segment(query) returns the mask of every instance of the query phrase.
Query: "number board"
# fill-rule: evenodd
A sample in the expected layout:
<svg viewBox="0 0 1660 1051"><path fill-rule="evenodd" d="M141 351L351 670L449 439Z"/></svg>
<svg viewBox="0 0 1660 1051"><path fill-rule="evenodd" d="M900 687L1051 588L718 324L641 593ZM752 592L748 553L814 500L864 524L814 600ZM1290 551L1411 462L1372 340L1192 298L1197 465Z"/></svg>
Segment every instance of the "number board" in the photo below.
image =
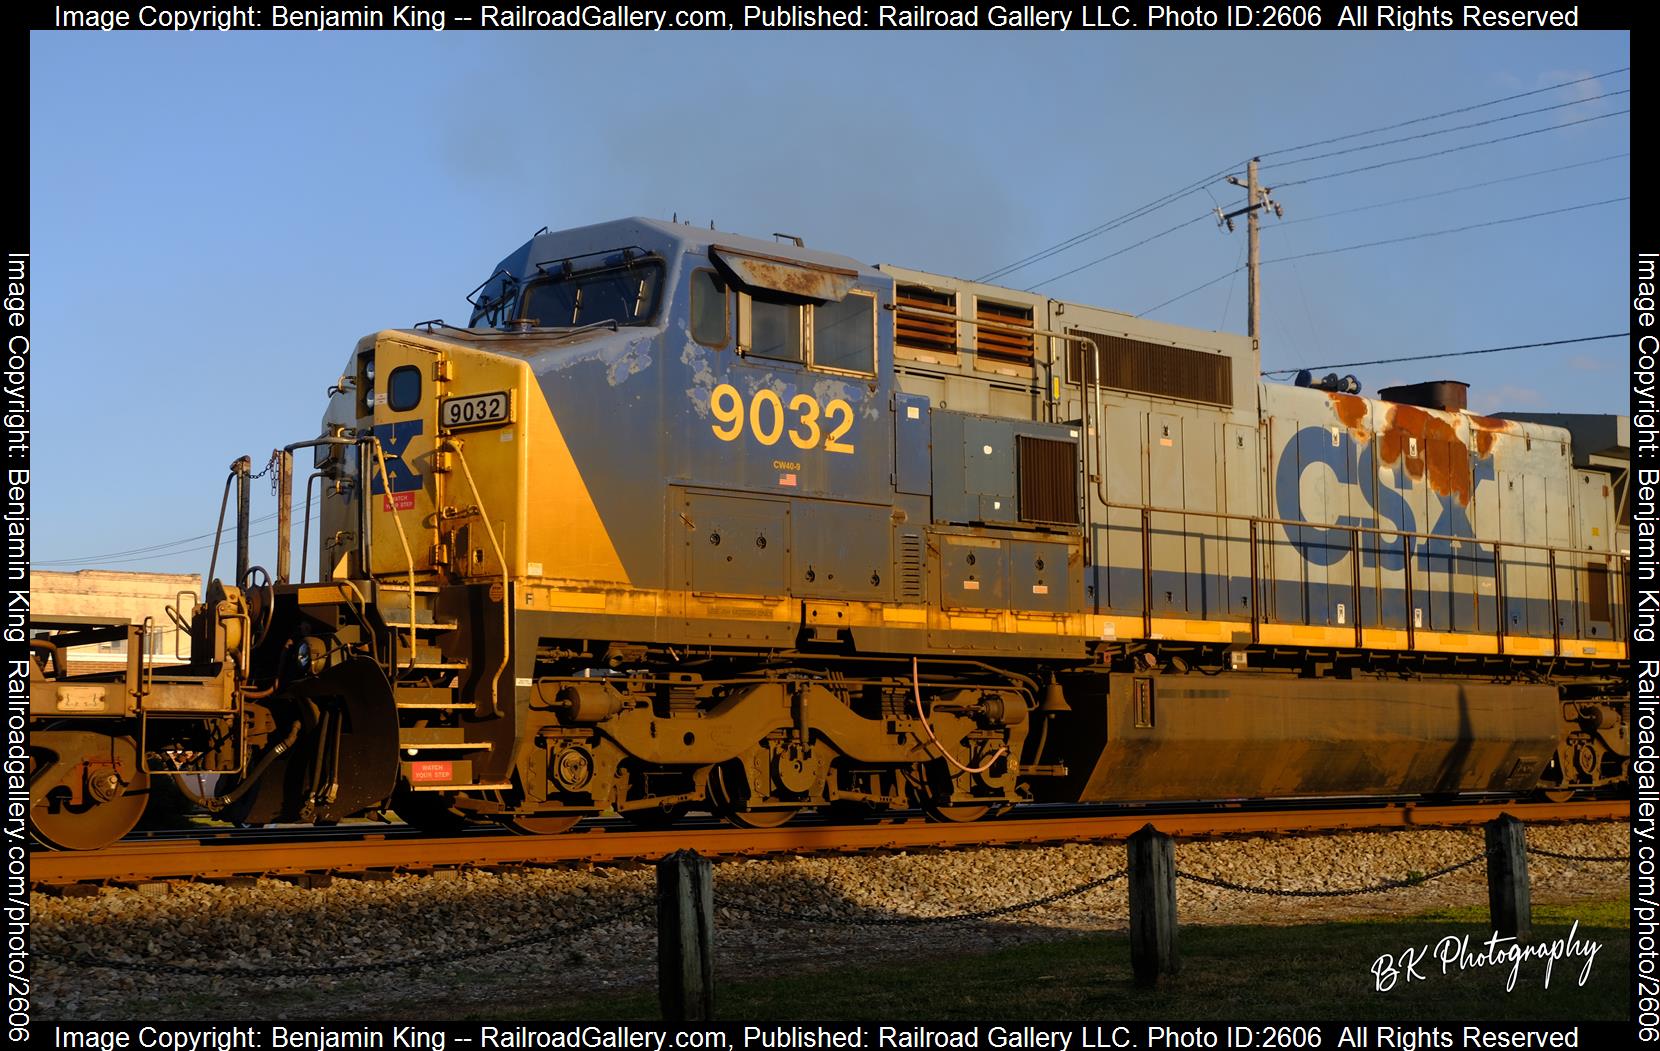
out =
<svg viewBox="0 0 1660 1051"><path fill-rule="evenodd" d="M511 391L494 392L442 399L439 411L440 425L451 430L495 425L512 421L512 404Z"/></svg>

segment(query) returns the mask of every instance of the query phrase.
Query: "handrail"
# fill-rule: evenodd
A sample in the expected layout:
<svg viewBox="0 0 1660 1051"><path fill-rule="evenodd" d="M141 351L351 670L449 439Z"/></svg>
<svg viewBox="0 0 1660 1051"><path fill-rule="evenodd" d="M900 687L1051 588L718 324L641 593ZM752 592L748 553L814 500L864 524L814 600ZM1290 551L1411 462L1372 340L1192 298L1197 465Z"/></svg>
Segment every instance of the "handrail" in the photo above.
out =
<svg viewBox="0 0 1660 1051"><path fill-rule="evenodd" d="M394 504L391 508L391 516L398 533L405 554L408 567L409 588L408 609L410 619L408 628L409 648L409 666L412 671L416 662L416 643L415 632L416 610L416 587L412 553L398 512ZM369 442L373 451L384 489L384 497L390 505L393 491L387 474L382 446L378 438L370 437ZM371 493L364 492L364 499L366 504Z"/></svg>
<svg viewBox="0 0 1660 1051"><path fill-rule="evenodd" d="M491 692L492 714L500 715L499 694L499 682L502 675L507 669L511 658L510 587L509 566L497 538L487 510L462 452L462 441L452 436L446 440L446 447L454 452L471 491L487 534L502 571L502 597L503 647L502 661L491 680Z"/></svg>
<svg viewBox="0 0 1660 1051"><path fill-rule="evenodd" d="M1615 552L1503 541L1355 525L1314 523L1223 512L1108 502L1107 509L1138 512L1141 555L1141 612L1144 636L1153 636L1152 563L1153 514L1162 514L1203 517L1247 522L1247 536L1201 536L1197 538L1220 543L1247 543L1250 568L1250 620L1252 644L1261 643L1261 626L1265 620L1261 607L1260 525L1278 525L1287 528L1344 530L1349 534L1348 555L1352 560L1349 587L1353 602L1355 646L1364 646L1364 625L1361 597L1365 587L1361 569L1361 533L1400 538L1405 609L1406 649L1414 648L1419 627L1414 618L1413 564L1422 540L1440 540L1491 545L1494 549L1494 627L1484 630L1480 625L1481 595L1471 594L1477 621L1472 633L1494 636L1498 654L1505 653L1506 613L1502 547L1545 551L1546 566L1521 563L1521 568L1543 568L1548 575L1552 652L1561 657L1563 635L1557 574L1564 570L1572 574L1589 571L1592 565L1560 566L1558 554L1589 555L1611 560L1620 557ZM1578 575L1573 577L1574 632L1577 639L1585 624ZM1624 606L1611 595L1609 623L1615 638L1624 637L1628 628L1616 613ZM1288 542L1293 545L1307 542L1294 538ZM1108 524L1108 530L1127 528ZM1610 573L1610 586L1618 575ZM1306 593L1307 580L1300 582ZM1448 590L1449 601L1456 596Z"/></svg>
<svg viewBox="0 0 1660 1051"><path fill-rule="evenodd" d="M1227 512L1112 502L1105 502L1104 506L1111 510L1147 511L1153 514L1189 515L1310 529L1358 531L1393 537L1411 537L1417 540L1440 540L1487 545L1502 544L1511 547L1555 552L1561 554L1581 554L1617 558L1617 552L1586 548L1572 548L1542 544L1531 544L1478 537L1387 529L1380 527L1292 520Z"/></svg>

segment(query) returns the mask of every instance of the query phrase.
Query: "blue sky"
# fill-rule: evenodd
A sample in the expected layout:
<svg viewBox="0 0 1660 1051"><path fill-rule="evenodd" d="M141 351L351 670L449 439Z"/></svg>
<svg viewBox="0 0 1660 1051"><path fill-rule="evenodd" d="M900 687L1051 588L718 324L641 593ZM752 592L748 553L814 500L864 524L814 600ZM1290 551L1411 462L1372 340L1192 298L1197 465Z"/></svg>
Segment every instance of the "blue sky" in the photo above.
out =
<svg viewBox="0 0 1660 1051"><path fill-rule="evenodd" d="M427 319L466 320L465 294L532 233L634 214L680 218L763 237L777 230L861 259L977 278L1262 153L1268 186L1570 122L1555 131L1277 190L1285 219L1264 224L1266 260L1588 205L1538 218L1274 264L1264 269L1263 367L1274 369L1623 332L1630 208L1629 186L1629 94L1630 52L1627 33L1227 33L445 34L33 34L30 59L30 207L34 284L33 558L37 567L205 571L202 540L115 559L98 557L211 532L227 464L315 434L326 395L358 336ZM1238 266L1246 240L1199 216L1242 195L1218 183L1001 279L1024 288L1192 219L1197 222L1041 288L1052 295L1138 313ZM1625 412L1624 346L1620 341L1356 370L1367 389L1443 375L1469 380L1476 410ZM1148 315L1201 328L1245 330L1243 272ZM1269 153L1607 72L1563 89L1277 158ZM1564 108L1320 160L1269 164L1566 103ZM256 516L275 507L256 483Z"/></svg>

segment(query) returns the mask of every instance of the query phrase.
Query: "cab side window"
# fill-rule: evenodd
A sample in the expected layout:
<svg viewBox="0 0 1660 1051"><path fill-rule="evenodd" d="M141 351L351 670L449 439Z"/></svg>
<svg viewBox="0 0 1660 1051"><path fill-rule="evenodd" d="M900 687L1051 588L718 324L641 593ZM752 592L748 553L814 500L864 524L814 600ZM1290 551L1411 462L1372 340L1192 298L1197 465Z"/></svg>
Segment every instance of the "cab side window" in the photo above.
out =
<svg viewBox="0 0 1660 1051"><path fill-rule="evenodd" d="M728 326L728 296L726 283L714 270L694 270L690 293L691 330L693 339L697 342L712 347L723 347L727 344Z"/></svg>
<svg viewBox="0 0 1660 1051"><path fill-rule="evenodd" d="M738 345L740 354L805 364L817 369L872 375L875 371L875 295L863 292L851 292L841 301L801 302L782 297L774 299L744 292L738 296Z"/></svg>
<svg viewBox="0 0 1660 1051"><path fill-rule="evenodd" d="M813 306L812 363L815 367L868 374L875 372L875 299L871 295L856 292L848 294L841 302L827 302Z"/></svg>
<svg viewBox="0 0 1660 1051"><path fill-rule="evenodd" d="M803 315L806 308L800 305L757 300L752 301L751 310L752 325L750 353L756 356L798 362L805 361Z"/></svg>

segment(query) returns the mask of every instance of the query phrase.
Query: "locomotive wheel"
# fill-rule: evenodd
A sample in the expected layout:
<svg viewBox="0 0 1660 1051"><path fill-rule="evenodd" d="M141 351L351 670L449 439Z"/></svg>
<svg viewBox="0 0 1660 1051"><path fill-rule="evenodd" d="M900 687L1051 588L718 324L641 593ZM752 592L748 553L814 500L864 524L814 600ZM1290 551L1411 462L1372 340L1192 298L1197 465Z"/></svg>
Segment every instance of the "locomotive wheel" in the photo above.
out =
<svg viewBox="0 0 1660 1051"><path fill-rule="evenodd" d="M709 794L712 807L716 815L740 827L762 829L779 827L791 820L799 811L795 808L757 808L750 805L751 794L741 764L728 762L715 767L709 778Z"/></svg>
<svg viewBox="0 0 1660 1051"><path fill-rule="evenodd" d="M569 830L581 820L582 815L540 815L514 816L503 819L504 826L515 833L522 835L556 835Z"/></svg>
<svg viewBox="0 0 1660 1051"><path fill-rule="evenodd" d="M1545 790L1541 793L1546 800L1553 803L1565 803L1570 801L1576 794L1573 789L1560 789L1558 790Z"/></svg>
<svg viewBox="0 0 1660 1051"><path fill-rule="evenodd" d="M925 801L920 804L926 816L933 821L947 823L964 823L976 821L989 815L995 809L990 805L940 805Z"/></svg>
<svg viewBox="0 0 1660 1051"><path fill-rule="evenodd" d="M580 822L584 814L529 814L501 816L497 819L504 827L516 834L533 836L556 835L567 831ZM516 787L509 792L494 791L486 793L486 797L507 806L518 806L524 797L520 790Z"/></svg>
<svg viewBox="0 0 1660 1051"><path fill-rule="evenodd" d="M31 750L34 769L31 784L30 832L39 844L58 850L94 850L111 845L132 830L143 816L149 797L149 777L140 762L136 742L131 738L84 730L68 730L61 723L33 735Z"/></svg>

